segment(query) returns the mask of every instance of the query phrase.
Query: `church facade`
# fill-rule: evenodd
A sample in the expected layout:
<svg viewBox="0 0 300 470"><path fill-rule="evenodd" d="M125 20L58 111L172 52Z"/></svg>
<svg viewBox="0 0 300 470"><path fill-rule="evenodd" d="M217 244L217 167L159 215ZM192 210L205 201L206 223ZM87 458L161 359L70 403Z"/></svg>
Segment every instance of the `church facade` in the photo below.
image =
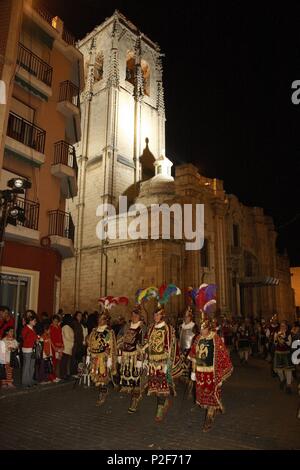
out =
<svg viewBox="0 0 300 470"><path fill-rule="evenodd" d="M249 315L269 317L276 312L283 318L292 319L294 312L294 297L291 285L288 258L276 254L276 233L272 219L264 214L263 209L244 206L235 196L226 194L221 180L206 178L191 164L176 166L174 178L169 170L172 164L165 154L165 113L162 74L162 56L159 46L142 33L118 11L97 27L80 42L79 47L85 59L85 88L81 96L82 139L77 149L78 161L78 196L67 203L76 227L75 257L64 260L62 276L61 307L66 311L78 309L91 311L98 308L97 298L104 295L128 295L132 306L137 288L174 282L182 291L188 286L197 287L204 282L216 283L218 287L218 306L220 313L228 315ZM180 204L204 204L204 244L201 250L187 251L184 239L177 239L173 236L169 239L111 239L100 241L96 234L96 228L100 218L96 216L98 204L111 203L118 209L118 199L121 194L127 196L128 204L144 204L147 208L154 204ZM168 306L169 314L176 316L184 307L184 295L172 299Z"/></svg>

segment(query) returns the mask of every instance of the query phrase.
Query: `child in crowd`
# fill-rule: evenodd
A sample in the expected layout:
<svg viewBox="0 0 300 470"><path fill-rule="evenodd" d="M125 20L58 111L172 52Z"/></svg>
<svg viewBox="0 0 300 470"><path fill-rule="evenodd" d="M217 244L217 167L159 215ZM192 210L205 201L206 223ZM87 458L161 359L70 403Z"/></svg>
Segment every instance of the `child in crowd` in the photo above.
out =
<svg viewBox="0 0 300 470"><path fill-rule="evenodd" d="M41 341L43 342L43 354L41 360L39 364L38 373L38 378L39 382L43 383L52 382L57 382L60 380L56 376L54 371L53 362L53 356L54 352L51 341L50 334L50 325L47 321L44 324L44 331L41 337Z"/></svg>
<svg viewBox="0 0 300 470"><path fill-rule="evenodd" d="M23 358L22 379L22 383L23 387L31 387L37 384L35 380L34 381L34 376L36 359L34 355L34 348L36 343L39 338L35 331L35 327L37 322L37 318L36 313L32 310L27 310L24 316L25 325L22 330L22 348Z"/></svg>
<svg viewBox="0 0 300 470"><path fill-rule="evenodd" d="M6 375L6 379L1 381L1 387L14 388L16 387L13 383L13 369L10 364L11 356L11 352L18 350L18 343L15 338L14 331L14 327L10 327L6 330L4 338L1 340L2 346L2 363L5 364Z"/></svg>

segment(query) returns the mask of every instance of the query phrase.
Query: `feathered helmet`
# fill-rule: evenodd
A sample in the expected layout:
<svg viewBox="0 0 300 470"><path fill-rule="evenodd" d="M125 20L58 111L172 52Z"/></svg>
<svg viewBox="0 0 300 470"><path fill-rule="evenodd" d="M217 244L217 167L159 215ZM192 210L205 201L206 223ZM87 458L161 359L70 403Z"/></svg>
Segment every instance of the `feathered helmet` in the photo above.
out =
<svg viewBox="0 0 300 470"><path fill-rule="evenodd" d="M217 303L216 298L217 286L214 284L201 284L194 295L195 301L196 306L201 313L200 329L203 329L216 330L217 326L214 323L214 318L216 311Z"/></svg>
<svg viewBox="0 0 300 470"><path fill-rule="evenodd" d="M136 300L138 304L144 303L146 301L152 298L156 299L158 303L157 302L157 307L154 313L161 312L164 316L165 312L164 309L164 305L168 302L171 296L176 295L180 295L181 291L176 285L172 284L163 284L159 289L153 286L151 286L145 289L139 289L136 294Z"/></svg>
<svg viewBox="0 0 300 470"><path fill-rule="evenodd" d="M196 299L198 291L199 290L190 286L185 289L185 301L188 306L189 307L191 308L196 306Z"/></svg>
<svg viewBox="0 0 300 470"><path fill-rule="evenodd" d="M136 293L136 304L140 306L152 298L158 299L157 298L158 294L158 290L156 287L152 286L151 286L147 288L140 288Z"/></svg>
<svg viewBox="0 0 300 470"><path fill-rule="evenodd" d="M99 317L99 321L101 319L105 319L105 320L108 325L110 321L110 317L107 311L105 311L101 313Z"/></svg>
<svg viewBox="0 0 300 470"><path fill-rule="evenodd" d="M164 318L165 316L165 311L164 306L158 303L156 308L154 312L154 315L160 313Z"/></svg>
<svg viewBox="0 0 300 470"><path fill-rule="evenodd" d="M212 321L209 319L205 319L201 321L200 328L201 330L208 329L212 329Z"/></svg>
<svg viewBox="0 0 300 470"><path fill-rule="evenodd" d="M273 325L274 324L278 323L278 314L276 313L271 317L270 321Z"/></svg>
<svg viewBox="0 0 300 470"><path fill-rule="evenodd" d="M142 314L141 305L138 304L134 306L132 310L132 314L135 314L140 316L141 318Z"/></svg>
<svg viewBox="0 0 300 470"><path fill-rule="evenodd" d="M104 313L108 314L112 308L118 305L128 305L128 298L126 297L120 297L107 296L103 297L100 297L98 301L104 310Z"/></svg>
<svg viewBox="0 0 300 470"><path fill-rule="evenodd" d="M193 311L191 306L188 306L185 311L185 314L188 314L193 315Z"/></svg>
<svg viewBox="0 0 300 470"><path fill-rule="evenodd" d="M203 314L203 318L205 317L212 318L216 311L216 296L217 286L214 284L202 284L199 288L195 297L195 301L198 308Z"/></svg>

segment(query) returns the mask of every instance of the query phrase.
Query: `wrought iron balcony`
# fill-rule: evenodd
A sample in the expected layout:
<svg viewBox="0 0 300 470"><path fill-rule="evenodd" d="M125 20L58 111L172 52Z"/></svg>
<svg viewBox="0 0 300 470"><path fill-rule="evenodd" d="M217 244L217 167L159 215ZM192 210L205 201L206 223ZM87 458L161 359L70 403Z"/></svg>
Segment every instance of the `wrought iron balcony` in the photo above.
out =
<svg viewBox="0 0 300 470"><path fill-rule="evenodd" d="M75 47L76 41L74 36L64 27L63 31L62 38L66 43Z"/></svg>
<svg viewBox="0 0 300 470"><path fill-rule="evenodd" d="M55 29L56 29L56 17L51 13L43 6L38 2L34 2L33 5L34 10L50 25ZM62 38L66 43L70 45L75 46L75 42L76 42L74 37L64 26L62 34Z"/></svg>
<svg viewBox="0 0 300 470"><path fill-rule="evenodd" d="M66 80L60 84L59 101L60 102L66 101L72 104L78 108L79 108L80 103L79 96L79 90L78 86L77 86L70 81Z"/></svg>
<svg viewBox="0 0 300 470"><path fill-rule="evenodd" d="M20 197L16 197L14 204L17 206L20 211L22 216L17 219L10 217L8 219L8 223L15 226L19 225L33 230L38 230L39 218L39 207L40 207L39 203L31 201L27 199Z"/></svg>
<svg viewBox="0 0 300 470"><path fill-rule="evenodd" d="M41 2L33 2L33 5L32 5L35 11L48 23L52 26L53 18L54 18L52 14L46 10L46 8L39 3Z"/></svg>
<svg viewBox="0 0 300 470"><path fill-rule="evenodd" d="M53 163L54 165L58 164L62 164L74 169L76 173L76 177L77 177L78 169L76 157L75 147L71 145L64 141L59 141L54 144L54 161Z"/></svg>
<svg viewBox="0 0 300 470"><path fill-rule="evenodd" d="M52 83L53 68L39 57L19 42L18 55L17 61L19 65L44 83L50 87Z"/></svg>
<svg viewBox="0 0 300 470"><path fill-rule="evenodd" d="M74 243L74 239L75 227L72 219L71 214L60 210L49 211L49 236L57 236L69 239Z"/></svg>
<svg viewBox="0 0 300 470"><path fill-rule="evenodd" d="M22 143L27 146L43 154L45 149L45 145L46 131L40 128L32 123L12 112L10 112L9 115L7 131L7 136Z"/></svg>

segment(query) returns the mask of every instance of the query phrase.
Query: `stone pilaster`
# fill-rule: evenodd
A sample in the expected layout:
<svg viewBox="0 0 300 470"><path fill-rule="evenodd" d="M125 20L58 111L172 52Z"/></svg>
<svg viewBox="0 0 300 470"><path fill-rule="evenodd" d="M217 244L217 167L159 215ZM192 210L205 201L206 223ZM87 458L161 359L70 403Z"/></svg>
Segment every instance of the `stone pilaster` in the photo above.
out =
<svg viewBox="0 0 300 470"><path fill-rule="evenodd" d="M220 201L216 201L213 205L215 216L215 232L216 236L215 240L216 246L216 277L218 289L218 307L222 313L228 313L228 290L227 267L226 244L225 221L226 206Z"/></svg>

